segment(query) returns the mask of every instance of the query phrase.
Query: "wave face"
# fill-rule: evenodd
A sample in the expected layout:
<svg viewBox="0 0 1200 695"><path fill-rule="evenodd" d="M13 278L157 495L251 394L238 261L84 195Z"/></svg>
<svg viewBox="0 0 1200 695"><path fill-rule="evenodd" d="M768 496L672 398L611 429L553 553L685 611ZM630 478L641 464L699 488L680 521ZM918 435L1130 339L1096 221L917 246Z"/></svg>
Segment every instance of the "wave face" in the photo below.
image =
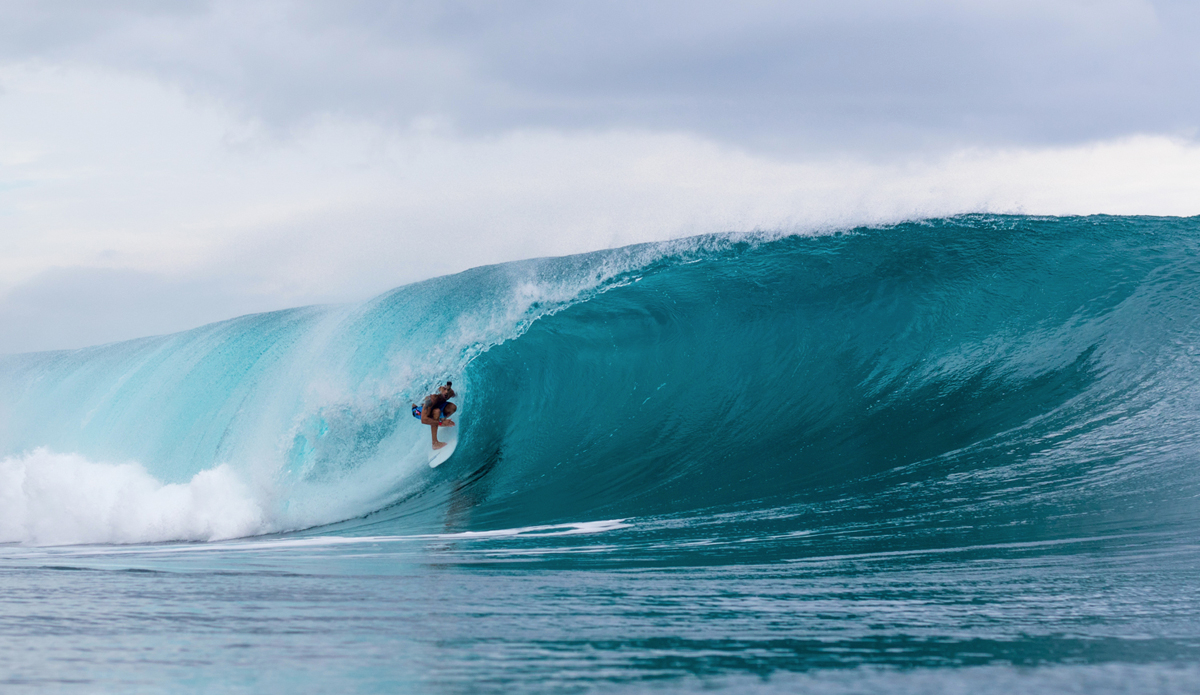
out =
<svg viewBox="0 0 1200 695"><path fill-rule="evenodd" d="M1181 534L1196 527L1200 303L1200 219L968 216L819 236L717 236L485 267L396 289L362 305L306 308L249 316L177 334L80 350L0 356L0 542L59 543L213 539L326 526L321 533L362 534L431 528L488 529L621 518L703 519L732 536L809 533L829 527L869 544L883 527L915 544L954 530L983 542L1041 540L1145 529ZM461 393L460 448L447 464L432 471L424 464L429 431L412 420L408 406L448 377Z"/></svg>

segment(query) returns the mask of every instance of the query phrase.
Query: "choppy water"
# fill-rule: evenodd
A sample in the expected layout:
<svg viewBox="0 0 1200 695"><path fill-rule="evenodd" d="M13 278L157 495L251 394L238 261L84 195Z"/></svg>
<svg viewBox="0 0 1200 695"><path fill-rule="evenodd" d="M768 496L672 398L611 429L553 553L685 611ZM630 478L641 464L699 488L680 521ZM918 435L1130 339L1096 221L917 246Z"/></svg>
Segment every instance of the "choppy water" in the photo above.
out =
<svg viewBox="0 0 1200 695"><path fill-rule="evenodd" d="M558 692L727 689L772 692L1200 692L1200 476L1198 472L1200 219L965 217L813 237L717 236L482 268L397 289L361 306L308 308L247 317L174 335L75 351L0 357L0 681L15 690L168 691ZM452 460L434 471L423 463L429 433L408 416L408 406L445 377L460 387L462 441Z"/></svg>

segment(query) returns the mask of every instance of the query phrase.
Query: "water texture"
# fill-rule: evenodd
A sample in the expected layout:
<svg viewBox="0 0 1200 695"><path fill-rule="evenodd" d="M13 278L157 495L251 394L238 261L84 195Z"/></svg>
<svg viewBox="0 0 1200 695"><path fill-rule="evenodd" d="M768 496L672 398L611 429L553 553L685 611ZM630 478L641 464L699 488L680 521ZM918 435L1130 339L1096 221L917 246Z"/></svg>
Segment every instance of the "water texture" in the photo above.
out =
<svg viewBox="0 0 1200 695"><path fill-rule="evenodd" d="M30 691L674 692L707 689L772 692L1200 692L1200 477L1199 468L1200 219L976 215L817 235L722 235L486 267L399 288L360 305L304 308L244 317L178 334L72 351L0 356L0 684ZM449 377L459 392L461 438L455 457L434 471L424 463L430 432L410 417L409 406Z"/></svg>

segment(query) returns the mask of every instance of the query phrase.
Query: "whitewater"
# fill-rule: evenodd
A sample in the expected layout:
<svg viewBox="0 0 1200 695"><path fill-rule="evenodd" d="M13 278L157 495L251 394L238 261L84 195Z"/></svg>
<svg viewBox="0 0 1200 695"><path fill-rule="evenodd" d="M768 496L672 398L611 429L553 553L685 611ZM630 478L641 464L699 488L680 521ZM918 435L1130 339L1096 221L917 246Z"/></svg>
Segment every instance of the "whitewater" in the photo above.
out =
<svg viewBox="0 0 1200 695"><path fill-rule="evenodd" d="M75 350L0 356L0 684L17 691L586 692L721 689L764 692L1200 692L1200 467L1200 218L965 216L819 233L723 234L490 266L403 286L361 304L305 307L237 318L179 333ZM459 393L460 447L439 469L428 468L429 431L410 416L410 406L449 378Z"/></svg>

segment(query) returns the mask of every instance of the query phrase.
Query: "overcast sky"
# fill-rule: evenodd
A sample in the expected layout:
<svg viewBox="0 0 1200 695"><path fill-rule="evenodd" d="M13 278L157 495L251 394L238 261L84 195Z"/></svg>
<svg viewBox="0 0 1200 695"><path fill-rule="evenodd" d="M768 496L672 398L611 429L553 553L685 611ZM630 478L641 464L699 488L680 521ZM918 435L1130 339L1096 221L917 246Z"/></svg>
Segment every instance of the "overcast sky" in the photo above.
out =
<svg viewBox="0 0 1200 695"><path fill-rule="evenodd" d="M0 352L71 347L177 330L244 313L309 303L357 300L401 284L486 263L726 230L815 229L969 211L1194 215L1200 213L1200 2L1096 0L741 2L105 2L24 2L0 1Z"/></svg>

